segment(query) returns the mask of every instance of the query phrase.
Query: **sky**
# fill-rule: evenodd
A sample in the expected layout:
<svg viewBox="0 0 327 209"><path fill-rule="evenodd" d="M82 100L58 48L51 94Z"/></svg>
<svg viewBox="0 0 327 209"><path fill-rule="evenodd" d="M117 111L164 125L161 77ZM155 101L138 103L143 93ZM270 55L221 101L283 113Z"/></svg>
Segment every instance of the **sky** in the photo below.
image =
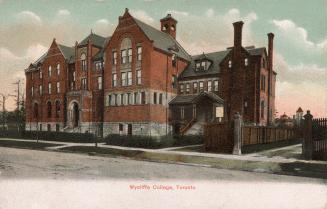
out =
<svg viewBox="0 0 327 209"><path fill-rule="evenodd" d="M267 46L267 33L271 32L275 33L274 52L274 69L277 73L276 94L276 106L278 115L285 113L292 116L300 105L304 111L309 110L316 117L327 117L327 109L327 0L317 0L311 1L297 0L166 0L43 0L0 0L0 93L9 94L14 94L14 87L13 83L19 79L24 80L24 69L46 51L54 38L60 43L70 46L74 45L75 41L80 41L90 33L91 29L99 35L110 36L117 25L118 19L124 12L125 8L129 8L130 13L135 17L155 27L159 28L161 18L170 12L177 21L177 39L190 54L223 50L233 45L233 30L232 23L240 20L244 21L243 32L243 45ZM7 105L8 110L14 109L14 100L9 97Z"/></svg>

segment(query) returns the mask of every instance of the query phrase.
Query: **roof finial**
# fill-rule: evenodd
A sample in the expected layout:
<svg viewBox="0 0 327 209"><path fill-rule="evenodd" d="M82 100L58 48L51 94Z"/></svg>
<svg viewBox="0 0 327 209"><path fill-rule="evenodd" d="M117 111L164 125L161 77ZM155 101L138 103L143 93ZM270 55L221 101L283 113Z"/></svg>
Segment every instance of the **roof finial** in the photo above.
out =
<svg viewBox="0 0 327 209"><path fill-rule="evenodd" d="M129 12L129 9L127 8L125 8L125 12Z"/></svg>

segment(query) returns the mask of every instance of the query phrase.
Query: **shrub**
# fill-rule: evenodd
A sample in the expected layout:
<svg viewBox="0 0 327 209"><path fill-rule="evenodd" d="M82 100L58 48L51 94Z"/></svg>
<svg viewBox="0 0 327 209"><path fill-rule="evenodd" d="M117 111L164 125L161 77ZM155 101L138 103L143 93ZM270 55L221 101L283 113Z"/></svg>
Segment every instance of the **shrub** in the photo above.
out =
<svg viewBox="0 0 327 209"><path fill-rule="evenodd" d="M181 136L177 137L167 136L160 137L140 136L132 136L124 135L112 134L107 136L104 140L105 140L106 144L111 145L130 147L145 148L155 149L167 147L180 146L199 144L203 143L203 137L201 136Z"/></svg>
<svg viewBox="0 0 327 209"><path fill-rule="evenodd" d="M40 132L34 131L25 131L23 135L25 137L23 138L32 139L36 139L37 137L41 140L50 141L72 142L87 143L95 142L95 139L93 134L89 133L72 133L62 132L58 132L38 131Z"/></svg>

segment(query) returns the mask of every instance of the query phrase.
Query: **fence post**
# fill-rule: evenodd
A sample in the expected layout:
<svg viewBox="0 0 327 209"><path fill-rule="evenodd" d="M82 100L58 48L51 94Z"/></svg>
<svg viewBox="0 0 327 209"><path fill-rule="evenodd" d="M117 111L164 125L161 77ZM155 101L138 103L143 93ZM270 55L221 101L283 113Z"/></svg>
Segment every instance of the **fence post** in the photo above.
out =
<svg viewBox="0 0 327 209"><path fill-rule="evenodd" d="M237 111L234 115L234 126L233 135L234 141L233 154L238 155L242 154L241 153L241 149L242 131L242 120L241 116Z"/></svg>
<svg viewBox="0 0 327 209"><path fill-rule="evenodd" d="M312 160L313 150L312 130L312 120L313 116L311 115L309 109L304 117L306 119L304 120L303 133L304 138L303 141L302 150L302 154L304 154L305 159L308 160Z"/></svg>

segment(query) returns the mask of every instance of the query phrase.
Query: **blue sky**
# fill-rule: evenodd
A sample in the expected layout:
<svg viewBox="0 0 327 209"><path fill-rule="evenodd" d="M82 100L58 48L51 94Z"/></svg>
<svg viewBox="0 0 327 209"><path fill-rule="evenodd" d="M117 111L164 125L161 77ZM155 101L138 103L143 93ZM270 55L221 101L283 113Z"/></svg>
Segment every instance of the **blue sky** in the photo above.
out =
<svg viewBox="0 0 327 209"><path fill-rule="evenodd" d="M110 36L117 24L118 16L123 14L125 7L129 8L132 15L155 27L159 27L159 20L169 12L178 20L177 31L177 38L190 54L221 50L233 44L233 37L232 22L240 20L244 21L243 41L244 45L267 46L267 32L275 32L275 69L278 73L277 92L277 109L280 114L285 112L292 116L299 105L317 115L326 116L327 112L327 95L326 91L327 67L327 0L308 1L290 0L250 0L246 1L228 0L204 0L200 1L192 0L74 0L67 1L59 0L0 0L0 74L1 78L0 87L4 93L11 93L11 84L15 79L24 77L23 69L46 50L54 37L60 42L68 45L72 45L87 35L91 29L101 35Z"/></svg>

